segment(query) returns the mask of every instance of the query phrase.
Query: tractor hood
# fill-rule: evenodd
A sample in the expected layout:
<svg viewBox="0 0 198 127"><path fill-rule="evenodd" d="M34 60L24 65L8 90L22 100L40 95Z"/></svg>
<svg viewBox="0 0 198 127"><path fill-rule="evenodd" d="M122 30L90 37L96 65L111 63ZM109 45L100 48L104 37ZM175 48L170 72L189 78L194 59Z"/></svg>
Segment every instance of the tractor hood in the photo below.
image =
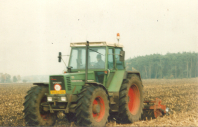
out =
<svg viewBox="0 0 198 127"><path fill-rule="evenodd" d="M49 85L50 94L64 94L69 93L67 94L72 94L73 89L75 88L75 90L73 94L77 93L77 91L81 91L80 90L85 83L85 72L80 72L78 73L69 73L61 75L50 75L49 82L50 87ZM93 72L89 72L88 75L88 80L89 82L93 82L95 81L94 74ZM61 92L59 93L55 93L56 86L61 88L57 88L60 89L62 90L58 90Z"/></svg>

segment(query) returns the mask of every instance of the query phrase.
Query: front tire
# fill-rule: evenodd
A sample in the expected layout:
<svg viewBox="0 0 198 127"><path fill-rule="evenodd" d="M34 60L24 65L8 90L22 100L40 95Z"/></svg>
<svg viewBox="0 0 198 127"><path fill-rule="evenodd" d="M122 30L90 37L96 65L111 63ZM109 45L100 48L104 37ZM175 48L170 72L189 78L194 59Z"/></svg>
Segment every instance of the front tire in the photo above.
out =
<svg viewBox="0 0 198 127"><path fill-rule="evenodd" d="M87 86L83 87L77 101L76 114L77 120L77 124L80 126L105 126L106 122L107 124L109 113L109 102L108 97L105 90L102 88L98 86L94 86L90 85L92 86Z"/></svg>
<svg viewBox="0 0 198 127"><path fill-rule="evenodd" d="M55 124L56 120L56 115L54 112L53 114L48 111L44 111L41 105L41 103L43 103L47 102L47 98L45 94L46 93L48 93L48 87L44 86L37 86L33 87L28 91L26 96L25 97L25 102L23 103L24 107L24 109L23 111L25 115L25 120L27 125L32 126L51 126Z"/></svg>
<svg viewBox="0 0 198 127"><path fill-rule="evenodd" d="M142 83L137 75L133 74L125 81L124 81L120 89L119 94L119 121L121 121L121 123L132 123L139 120L141 117L142 112L143 108L143 92Z"/></svg>

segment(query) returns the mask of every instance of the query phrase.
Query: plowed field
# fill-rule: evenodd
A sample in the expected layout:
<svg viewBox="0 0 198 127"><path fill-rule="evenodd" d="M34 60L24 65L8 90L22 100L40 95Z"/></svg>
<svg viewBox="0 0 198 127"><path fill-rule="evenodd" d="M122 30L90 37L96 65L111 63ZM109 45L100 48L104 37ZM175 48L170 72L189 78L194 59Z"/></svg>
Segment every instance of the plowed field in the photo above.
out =
<svg viewBox="0 0 198 127"><path fill-rule="evenodd" d="M161 99L163 104L170 108L173 112L169 116L159 117L156 119L141 120L137 122L130 124L118 124L114 121L110 121L106 126L198 126L198 78L191 79L151 79L143 80L144 90L144 96L145 100L155 99L156 97ZM23 104L26 93L33 85L29 83L23 84L18 83L14 84L0 84L0 126L25 126L25 122L23 118L24 115L22 111L23 109ZM61 120L57 120L56 126L75 125L72 123L67 123L66 119Z"/></svg>

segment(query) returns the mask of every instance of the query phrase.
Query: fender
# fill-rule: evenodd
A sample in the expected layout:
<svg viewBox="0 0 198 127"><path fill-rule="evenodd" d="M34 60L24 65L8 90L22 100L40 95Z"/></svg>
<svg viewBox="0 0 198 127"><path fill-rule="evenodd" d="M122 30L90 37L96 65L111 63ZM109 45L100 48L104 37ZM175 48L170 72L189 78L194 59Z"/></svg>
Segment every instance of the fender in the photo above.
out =
<svg viewBox="0 0 198 127"><path fill-rule="evenodd" d="M33 85L44 86L49 86L49 83L42 82L40 83L33 83Z"/></svg>
<svg viewBox="0 0 198 127"><path fill-rule="evenodd" d="M109 96L107 89L100 83L94 82L87 82L86 84L97 86L99 86L103 88L106 92L109 98Z"/></svg>
<svg viewBox="0 0 198 127"><path fill-rule="evenodd" d="M123 79L127 79L127 78L130 74L134 74L138 75L141 81L142 81L141 78L140 72L138 71L125 71Z"/></svg>

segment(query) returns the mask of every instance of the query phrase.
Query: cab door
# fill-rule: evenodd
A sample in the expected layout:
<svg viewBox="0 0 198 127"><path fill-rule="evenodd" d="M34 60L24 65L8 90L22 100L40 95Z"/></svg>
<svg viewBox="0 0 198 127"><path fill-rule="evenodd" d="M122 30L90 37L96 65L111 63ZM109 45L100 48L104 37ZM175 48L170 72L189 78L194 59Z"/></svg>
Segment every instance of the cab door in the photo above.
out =
<svg viewBox="0 0 198 127"><path fill-rule="evenodd" d="M106 87L108 88L114 76L115 72L115 67L114 52L114 48L109 48L108 50L107 67L108 71L107 74L107 78Z"/></svg>
<svg viewBox="0 0 198 127"><path fill-rule="evenodd" d="M124 73L125 73L125 69L124 62L119 60L120 55L120 51L122 51L122 48L120 48L116 47L115 49L114 47L114 61L115 63L114 66L115 64L115 68L116 69L112 70L113 76L109 85L108 86L108 91L111 92L118 92L123 81Z"/></svg>

